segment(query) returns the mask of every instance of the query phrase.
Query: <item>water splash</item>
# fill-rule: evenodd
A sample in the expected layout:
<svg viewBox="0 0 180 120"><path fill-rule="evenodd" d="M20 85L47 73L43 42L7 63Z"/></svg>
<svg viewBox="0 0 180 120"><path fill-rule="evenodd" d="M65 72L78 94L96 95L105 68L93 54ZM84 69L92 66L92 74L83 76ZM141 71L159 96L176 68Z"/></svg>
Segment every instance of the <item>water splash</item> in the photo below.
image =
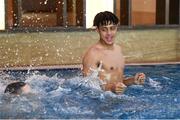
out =
<svg viewBox="0 0 180 120"><path fill-rule="evenodd" d="M149 83L150 86L154 88L158 91L162 89L162 86L160 85L161 83L157 81L156 81L149 77L148 79Z"/></svg>
<svg viewBox="0 0 180 120"><path fill-rule="evenodd" d="M100 61L100 64L98 68L96 69L90 68L91 72L92 73L88 76L84 78L83 79L84 83L83 81L83 85L87 87L91 87L96 89L101 90L101 86L106 83L103 82L105 81L100 80L98 76L99 76L99 72L102 72L103 71L102 66L102 61Z"/></svg>
<svg viewBox="0 0 180 120"><path fill-rule="evenodd" d="M10 78L12 77L7 74L0 75L0 90L2 94L0 94L0 118L12 119L17 118L23 119L27 118L32 119L70 119L68 118L96 119L100 118L107 119L128 119L159 118L179 118L179 106L180 100L179 91L179 87L175 88L171 88L167 82L172 82L178 86L179 80L167 79L173 76L168 76L168 78L160 76L152 77L154 73L153 70L153 74L149 74L143 90L138 88L129 88L130 91L124 95L116 95L109 91L103 92L105 91L100 90L100 85L98 77L98 71L100 68L92 71L91 76L83 77L77 73L72 75L68 72L54 70L52 75L51 70L43 71L38 71L30 70L28 74L26 73L24 78L25 82L29 83L35 92L33 93L35 94L16 96L9 96L3 93L3 87L9 83L4 79L5 76ZM165 87L169 90L172 89L172 91L167 93L160 89ZM179 78L179 74L174 73L173 78ZM59 75L68 73L66 77ZM149 71L146 73L151 73L152 69ZM74 71L69 70L72 74ZM136 72L136 68L134 72Z"/></svg>

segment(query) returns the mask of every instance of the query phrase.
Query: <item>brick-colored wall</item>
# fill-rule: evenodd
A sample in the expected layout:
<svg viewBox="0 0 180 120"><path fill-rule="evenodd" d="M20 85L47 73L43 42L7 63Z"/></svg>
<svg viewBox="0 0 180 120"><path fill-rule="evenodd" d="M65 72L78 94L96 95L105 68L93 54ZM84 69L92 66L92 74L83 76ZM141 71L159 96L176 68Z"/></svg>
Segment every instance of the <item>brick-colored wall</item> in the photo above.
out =
<svg viewBox="0 0 180 120"><path fill-rule="evenodd" d="M78 32L54 32L32 33L0 33L0 68L9 67L36 66L57 65L81 64L81 58L87 48L98 40L98 33L91 31L82 32L76 31ZM177 29L162 29L160 30L122 30L118 31L116 38L116 42L122 45L126 59L126 62L131 63L158 62L178 61L180 57L180 40L177 35L178 31Z"/></svg>

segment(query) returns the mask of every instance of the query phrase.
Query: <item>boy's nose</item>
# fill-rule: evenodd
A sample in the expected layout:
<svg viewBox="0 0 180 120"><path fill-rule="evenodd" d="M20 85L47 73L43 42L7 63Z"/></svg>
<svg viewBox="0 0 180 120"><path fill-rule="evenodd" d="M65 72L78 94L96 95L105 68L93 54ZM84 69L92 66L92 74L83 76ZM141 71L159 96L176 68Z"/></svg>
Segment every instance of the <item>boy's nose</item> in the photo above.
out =
<svg viewBox="0 0 180 120"><path fill-rule="evenodd" d="M111 34L111 30L109 30L108 29L107 34Z"/></svg>

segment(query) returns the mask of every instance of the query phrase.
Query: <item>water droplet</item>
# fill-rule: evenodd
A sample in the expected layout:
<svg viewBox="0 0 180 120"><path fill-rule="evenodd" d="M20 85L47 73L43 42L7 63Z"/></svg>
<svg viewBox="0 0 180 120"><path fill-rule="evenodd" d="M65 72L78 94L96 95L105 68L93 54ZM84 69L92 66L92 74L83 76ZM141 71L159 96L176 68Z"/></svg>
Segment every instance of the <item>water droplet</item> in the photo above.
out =
<svg viewBox="0 0 180 120"><path fill-rule="evenodd" d="M45 4L47 4L48 0L45 0L44 3Z"/></svg>

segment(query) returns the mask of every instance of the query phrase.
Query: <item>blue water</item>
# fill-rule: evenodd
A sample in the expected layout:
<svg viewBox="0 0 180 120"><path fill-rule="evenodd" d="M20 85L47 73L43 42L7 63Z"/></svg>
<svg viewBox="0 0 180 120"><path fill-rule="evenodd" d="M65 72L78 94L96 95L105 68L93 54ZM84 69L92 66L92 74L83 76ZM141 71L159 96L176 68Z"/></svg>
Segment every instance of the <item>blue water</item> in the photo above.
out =
<svg viewBox="0 0 180 120"><path fill-rule="evenodd" d="M0 74L0 119L12 119L16 118L23 119L75 119L120 119L180 119L180 65L179 64L175 65L155 65L133 66L127 66L124 73L128 76L134 75L137 72L143 72L146 74L147 78L143 86L139 85L135 85L129 86L123 95L116 95L110 92L109 91L105 92L100 89L98 85L97 79L93 77L85 78L82 77L80 69L69 69L37 70L32 70L28 71L24 70L12 71L5 71L5 74ZM32 90L31 94L17 96L4 94L3 92L6 85L15 80L25 81L30 84Z"/></svg>

